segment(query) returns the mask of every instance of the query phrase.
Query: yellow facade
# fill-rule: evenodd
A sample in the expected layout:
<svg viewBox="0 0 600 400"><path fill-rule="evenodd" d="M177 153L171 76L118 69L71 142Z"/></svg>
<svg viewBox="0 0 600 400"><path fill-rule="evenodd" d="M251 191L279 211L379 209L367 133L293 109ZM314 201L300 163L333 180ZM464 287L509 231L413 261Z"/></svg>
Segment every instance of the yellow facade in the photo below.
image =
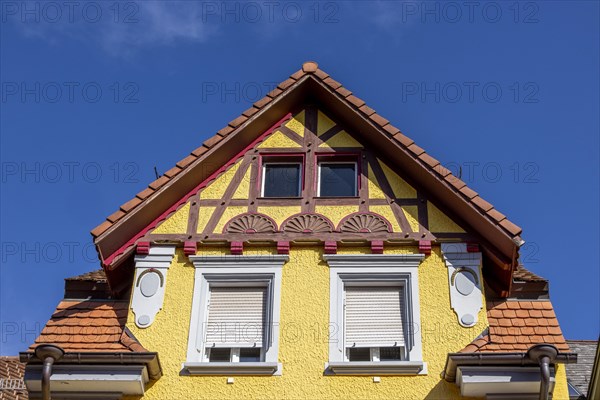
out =
<svg viewBox="0 0 600 400"><path fill-rule="evenodd" d="M448 352L454 352L470 343L487 325L485 310L480 311L478 324L470 328L460 328L450 307L447 270L437 248L419 266L423 357L429 371L428 375L410 376L381 376L381 383L373 383L373 376L324 376L324 367L328 359L329 295L329 269L322 259L322 247L293 247L288 261L283 268L281 299L281 327L279 351L279 360L283 365L283 376L258 377L237 375L233 384L227 384L227 377L191 376L180 375L186 356L194 283L194 267L179 249L169 270L163 309L158 313L152 326L146 329L137 328L131 313L128 319L128 327L145 347L160 354L164 376L149 388L143 399L220 399L305 398L316 399L339 398L356 399L377 398L418 399L460 398L457 387L440 379ZM386 254L419 252L414 247L385 248ZM249 248L244 254L272 254L273 248ZM371 253L369 248L355 248L338 253ZM228 254L226 250L212 250L201 255Z"/></svg>
<svg viewBox="0 0 600 400"><path fill-rule="evenodd" d="M288 262L283 267L278 361L283 364L282 376L235 376L233 384L227 384L227 376L187 376L182 373L182 365L186 360L194 287L195 269L181 249L177 251L168 273L163 307L150 327L145 329L137 328L130 310L127 326L148 350L158 352L164 376L148 388L144 399L331 399L335 398L352 399L380 398L411 399L461 399L457 386L440 378L449 352L458 352L471 342L488 326L485 297L475 326L468 328L461 327L451 307L447 268L441 256L439 247L435 247L418 268L421 320L419 324L422 338L423 359L427 364L428 374L412 376L381 376L381 382L375 383L372 376L332 376L323 374L328 361L329 293L329 269L323 260L323 246L300 246L292 244ZM403 205L400 210L413 233L427 230L433 232L464 233L464 229L432 204L427 201L428 227L420 226L417 205ZM391 207L385 204L386 195L370 164L368 170L368 198L380 200L376 205L370 205L369 210L389 220L394 232L402 232L399 222ZM199 200L215 201L222 198L241 165L239 160L200 192ZM396 199L417 199L417 191L385 163L377 159ZM153 233L186 233L189 209L189 202L159 225ZM358 199L356 205L316 205L314 211L328 217L336 227L345 216L359 211ZM271 217L279 227L286 218L302 211L300 206L259 206L257 211ZM220 234L229 220L248 211L248 205L229 205L222 212L212 232ZM277 130L259 145L261 149L294 147L299 146L287 136ZM201 234L218 208L213 205L200 205L196 231ZM363 146L345 132L340 132L325 143L330 146L353 147ZM568 399L564 367L557 366L555 399ZM249 167L232 197L239 200L249 199L251 187ZM304 136L305 114L303 110L284 125L300 137ZM320 136L335 126L334 122L319 110L317 132ZM385 254L419 253L416 247L385 245ZM230 254L227 247L201 247L197 255L213 255ZM246 247L243 254L274 254L275 247ZM337 253L372 253L370 248L342 246Z"/></svg>

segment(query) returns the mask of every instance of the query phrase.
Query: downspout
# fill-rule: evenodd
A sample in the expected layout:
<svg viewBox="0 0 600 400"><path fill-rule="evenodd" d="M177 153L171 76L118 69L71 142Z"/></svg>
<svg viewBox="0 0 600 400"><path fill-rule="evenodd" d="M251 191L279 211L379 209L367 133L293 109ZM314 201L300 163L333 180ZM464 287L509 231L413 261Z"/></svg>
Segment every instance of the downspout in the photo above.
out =
<svg viewBox="0 0 600 400"><path fill-rule="evenodd" d="M550 382L550 364L554 362L558 354L558 350L555 346L546 344L538 344L530 348L527 353L528 357L533 361L537 361L540 367L541 375L540 393L539 400L548 400L549 396Z"/></svg>
<svg viewBox="0 0 600 400"><path fill-rule="evenodd" d="M58 361L64 354L64 350L58 346L46 344L44 344L35 348L35 356L43 362L42 375L42 380L41 384L42 388L42 400L51 400L50 385L50 378L52 374L52 369L54 362Z"/></svg>

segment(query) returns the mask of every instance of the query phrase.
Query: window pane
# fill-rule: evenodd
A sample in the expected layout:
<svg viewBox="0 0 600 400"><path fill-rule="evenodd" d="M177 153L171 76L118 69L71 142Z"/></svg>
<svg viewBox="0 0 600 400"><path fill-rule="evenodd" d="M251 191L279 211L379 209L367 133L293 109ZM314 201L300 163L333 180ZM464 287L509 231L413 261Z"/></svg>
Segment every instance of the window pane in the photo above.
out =
<svg viewBox="0 0 600 400"><path fill-rule="evenodd" d="M212 348L210 349L209 358L209 362L230 362L231 349L229 348Z"/></svg>
<svg viewBox="0 0 600 400"><path fill-rule="evenodd" d="M381 347L380 350L380 361L394 361L401 360L401 356L400 347Z"/></svg>
<svg viewBox="0 0 600 400"><path fill-rule="evenodd" d="M300 197L300 177L301 171L300 164L294 163L296 164L266 164L264 170L264 190L263 197Z"/></svg>
<svg viewBox="0 0 600 400"><path fill-rule="evenodd" d="M241 348L240 351L240 357L239 361L242 362L260 362L261 360L261 349L259 348Z"/></svg>
<svg viewBox="0 0 600 400"><path fill-rule="evenodd" d="M335 164L329 163L322 163L320 166L320 196L325 197L357 196L356 164L352 163Z"/></svg>
<svg viewBox="0 0 600 400"><path fill-rule="evenodd" d="M371 361L370 350L371 349L367 347L365 348L349 348L349 361Z"/></svg>

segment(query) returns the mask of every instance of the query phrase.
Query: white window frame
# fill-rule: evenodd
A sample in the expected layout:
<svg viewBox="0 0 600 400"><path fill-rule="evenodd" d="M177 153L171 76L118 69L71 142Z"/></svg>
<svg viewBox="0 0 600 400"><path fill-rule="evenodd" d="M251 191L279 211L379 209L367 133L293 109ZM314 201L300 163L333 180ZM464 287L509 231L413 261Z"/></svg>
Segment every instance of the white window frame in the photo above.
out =
<svg viewBox="0 0 600 400"><path fill-rule="evenodd" d="M293 164L295 165L299 165L298 196L290 196L293 198L297 198L302 196L303 167L303 163L300 161L266 161L268 162L263 162L262 166L261 177L261 197L269 199L286 198L290 197L270 197L265 196L265 190L266 168L269 165L289 165Z"/></svg>
<svg viewBox="0 0 600 400"><path fill-rule="evenodd" d="M424 254L365 254L355 255L333 254L326 254L322 256L330 268L330 320L329 361L326 365L326 370L330 373L337 375L370 375L378 373L393 375L427 375L427 364L423 361L418 276L418 267L424 258ZM353 362L347 361L347 354L345 345L344 308L345 286L353 284L363 286L367 283L374 285L396 285L400 283L405 285L407 328L405 335L407 361L385 361Z"/></svg>
<svg viewBox="0 0 600 400"><path fill-rule="evenodd" d="M354 170L355 194L352 196L326 196L334 198L339 197L357 197L359 192L358 181L358 163L355 161L317 161L317 171L318 169L317 178L317 197L321 196L320 191L321 193L321 166L324 164L354 164Z"/></svg>
<svg viewBox="0 0 600 400"><path fill-rule="evenodd" d="M280 375L282 371L281 365L278 360L281 284L283 264L289 259L288 255L272 255L250 256L222 255L224 256L189 256L190 261L194 264L195 270L194 290L186 361L183 365L183 370L188 374L213 375ZM264 339L260 362L208 362L205 339L205 331L208 314L208 302L210 285L233 286L250 286L254 285L268 285L267 322L264 334Z"/></svg>

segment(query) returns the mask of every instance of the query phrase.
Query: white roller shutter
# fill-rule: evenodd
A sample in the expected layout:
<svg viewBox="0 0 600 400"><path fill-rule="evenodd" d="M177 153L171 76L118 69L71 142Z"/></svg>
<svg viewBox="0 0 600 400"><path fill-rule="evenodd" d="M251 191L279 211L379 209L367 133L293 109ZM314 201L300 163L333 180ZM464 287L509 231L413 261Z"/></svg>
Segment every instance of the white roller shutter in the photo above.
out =
<svg viewBox="0 0 600 400"><path fill-rule="evenodd" d="M267 291L265 287L211 287L206 332L206 345L210 347L262 347L263 338L265 327L265 322Z"/></svg>
<svg viewBox="0 0 600 400"><path fill-rule="evenodd" d="M377 347L404 346L403 318L404 312L404 287L370 286L365 287L349 286L345 288L345 342L347 347Z"/></svg>

